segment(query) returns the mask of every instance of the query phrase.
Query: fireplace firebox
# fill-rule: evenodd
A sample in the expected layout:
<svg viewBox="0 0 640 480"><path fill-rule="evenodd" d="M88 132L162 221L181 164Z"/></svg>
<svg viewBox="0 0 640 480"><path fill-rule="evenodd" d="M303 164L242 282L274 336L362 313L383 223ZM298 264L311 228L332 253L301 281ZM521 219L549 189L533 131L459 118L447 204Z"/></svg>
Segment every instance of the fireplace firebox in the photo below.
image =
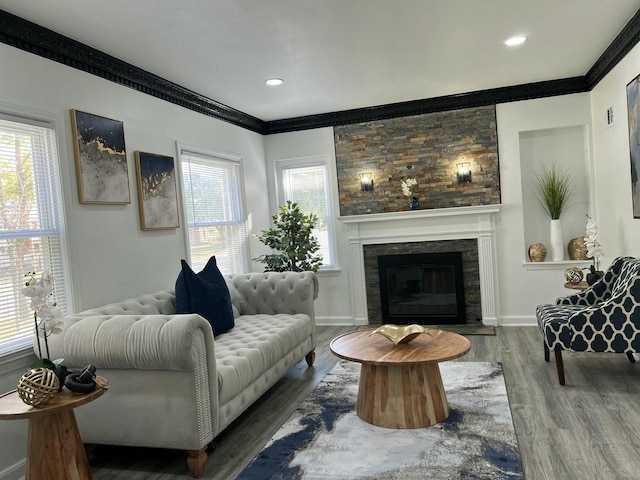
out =
<svg viewBox="0 0 640 480"><path fill-rule="evenodd" d="M462 252L447 252L445 253L432 253L385 255L378 256L382 316L384 323L401 324L411 324L416 323L424 325L447 324L466 324L462 260Z"/></svg>

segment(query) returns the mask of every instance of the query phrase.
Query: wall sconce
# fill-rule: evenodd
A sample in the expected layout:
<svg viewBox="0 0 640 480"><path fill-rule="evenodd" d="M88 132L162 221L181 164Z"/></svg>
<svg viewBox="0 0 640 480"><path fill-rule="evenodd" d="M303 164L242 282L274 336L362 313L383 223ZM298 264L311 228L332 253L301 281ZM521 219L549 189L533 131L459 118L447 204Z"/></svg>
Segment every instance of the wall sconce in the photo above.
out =
<svg viewBox="0 0 640 480"><path fill-rule="evenodd" d="M457 169L457 179L458 183L470 183L472 180L472 176L470 168L470 163L463 162L465 163L456 163Z"/></svg>
<svg viewBox="0 0 640 480"><path fill-rule="evenodd" d="M373 189L373 181L371 177L371 173L361 173L360 176L361 191L372 191Z"/></svg>

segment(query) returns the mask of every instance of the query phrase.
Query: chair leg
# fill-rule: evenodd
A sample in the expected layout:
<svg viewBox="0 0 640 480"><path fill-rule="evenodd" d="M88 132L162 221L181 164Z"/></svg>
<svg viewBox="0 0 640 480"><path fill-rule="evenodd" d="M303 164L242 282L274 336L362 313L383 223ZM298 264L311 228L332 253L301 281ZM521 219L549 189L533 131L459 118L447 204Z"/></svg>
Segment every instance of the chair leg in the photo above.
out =
<svg viewBox="0 0 640 480"><path fill-rule="evenodd" d="M636 361L636 360L633 353L631 352L626 352L626 355L629 360L631 363L635 363Z"/></svg>
<svg viewBox="0 0 640 480"><path fill-rule="evenodd" d="M560 350L554 350L555 358L556 362L559 381L560 385L565 385L565 380L563 364L562 355L562 351Z"/></svg>
<svg viewBox="0 0 640 480"><path fill-rule="evenodd" d="M548 347L544 341L543 342L544 354L544 358L546 362L549 362L550 360L550 352Z"/></svg>

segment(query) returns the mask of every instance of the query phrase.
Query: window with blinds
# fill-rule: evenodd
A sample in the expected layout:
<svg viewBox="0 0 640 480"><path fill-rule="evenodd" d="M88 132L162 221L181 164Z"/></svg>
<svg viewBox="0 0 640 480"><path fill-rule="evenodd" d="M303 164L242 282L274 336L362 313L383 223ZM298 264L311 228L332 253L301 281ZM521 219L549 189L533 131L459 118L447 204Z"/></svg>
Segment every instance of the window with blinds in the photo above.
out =
<svg viewBox="0 0 640 480"><path fill-rule="evenodd" d="M34 318L29 299L21 293L27 272L49 272L55 276L53 298L63 312L68 311L70 276L66 258L61 187L54 131L50 124L0 115L0 356L32 345L34 331Z"/></svg>
<svg viewBox="0 0 640 480"><path fill-rule="evenodd" d="M281 172L284 201L291 201L297 203L305 213L314 213L319 219L313 233L321 247L318 253L322 256L322 266L326 268L334 265L331 229L331 222L327 182L327 170L325 165L316 165L312 166L302 166L282 167Z"/></svg>
<svg viewBox="0 0 640 480"><path fill-rule="evenodd" d="M215 255L218 267L223 274L245 273L249 271L249 260L242 188L241 164L239 160L222 158L197 152L181 150L180 159L185 213L187 226L191 268L196 272L201 271L211 256Z"/></svg>

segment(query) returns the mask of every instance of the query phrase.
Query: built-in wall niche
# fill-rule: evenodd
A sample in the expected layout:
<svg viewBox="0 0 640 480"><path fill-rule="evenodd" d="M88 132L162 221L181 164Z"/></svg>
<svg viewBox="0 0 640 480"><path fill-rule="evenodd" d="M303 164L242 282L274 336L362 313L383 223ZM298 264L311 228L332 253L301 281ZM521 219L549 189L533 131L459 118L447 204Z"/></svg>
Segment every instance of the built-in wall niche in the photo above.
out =
<svg viewBox="0 0 640 480"><path fill-rule="evenodd" d="M528 246L537 243L543 243L547 250L546 262L551 262L550 241L550 219L540 202L537 195L535 180L535 174L542 172L544 165L548 168L555 164L561 169L566 169L572 174L575 191L574 198L561 219L565 249L564 260L570 260L566 246L572 238L585 236L586 215L590 212L590 155L588 145L588 133L584 125L520 132L519 136L524 232L523 258L529 263Z"/></svg>

